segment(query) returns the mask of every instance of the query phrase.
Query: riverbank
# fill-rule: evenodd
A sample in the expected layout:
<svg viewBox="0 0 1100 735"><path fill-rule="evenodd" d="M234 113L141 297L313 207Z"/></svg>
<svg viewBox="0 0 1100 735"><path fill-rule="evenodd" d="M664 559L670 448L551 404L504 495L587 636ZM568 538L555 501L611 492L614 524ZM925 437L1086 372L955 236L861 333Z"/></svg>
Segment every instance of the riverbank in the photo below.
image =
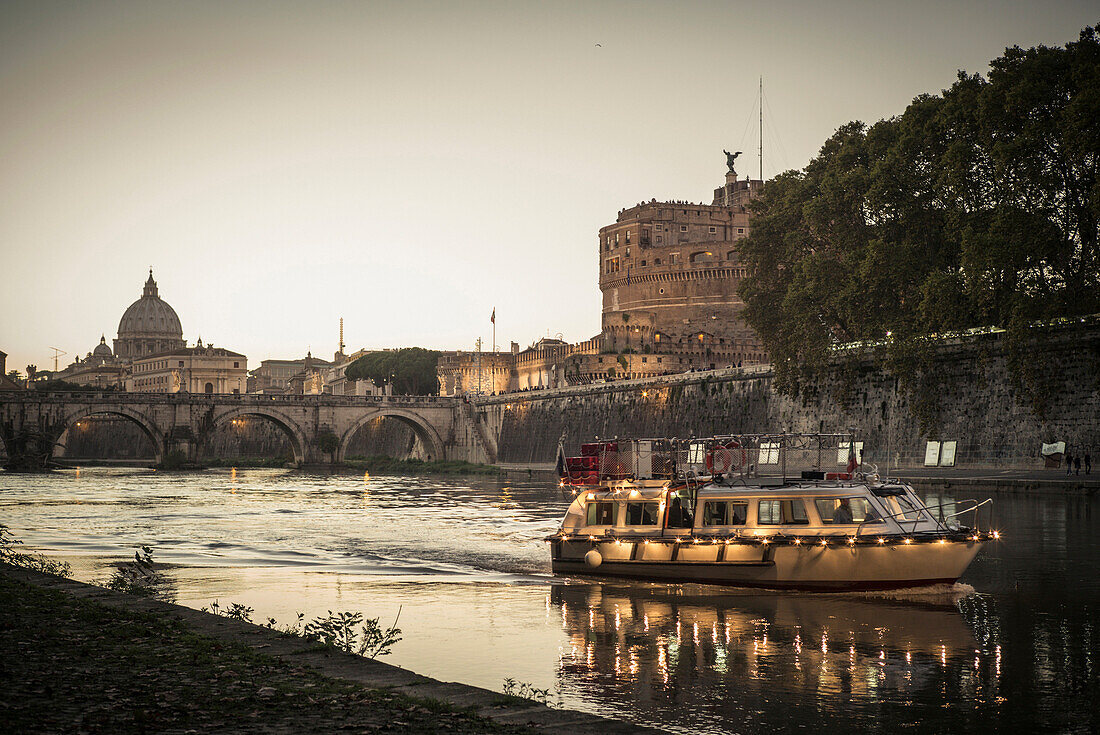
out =
<svg viewBox="0 0 1100 735"><path fill-rule="evenodd" d="M416 459L399 460L384 456L352 457L342 462L333 464L324 463L296 468L292 459L275 457L271 458L256 457L223 459L219 458L208 458L198 462L178 462L158 465L151 460L67 459L60 462L54 469L77 469L83 467L132 467L157 469L162 471L183 472L199 471L212 468L237 469L255 468L300 469L328 472L360 472L367 471L373 474L380 474L414 476L477 475L492 476L505 474L507 469L499 466L456 461L437 460L427 461Z"/></svg>
<svg viewBox="0 0 1100 735"><path fill-rule="evenodd" d="M478 464L457 460L431 460L409 459L401 460L381 455L368 457L350 457L339 463L329 464L306 465L300 469L323 471L342 472L353 471L377 474L415 476L476 475L501 475L503 470L493 465ZM212 459L204 460L204 467L238 468L292 468L294 462L285 458L240 458L238 459Z"/></svg>
<svg viewBox="0 0 1100 735"><path fill-rule="evenodd" d="M382 455L372 457L353 457L345 459L342 466L362 471L368 471L375 474L407 475L502 475L501 469L493 465L477 464L459 460L438 460L426 461L417 459L397 460Z"/></svg>
<svg viewBox="0 0 1100 735"><path fill-rule="evenodd" d="M1011 469L1001 470L954 468L915 468L890 470L890 476L905 480L921 491L940 491L949 489L1004 494L1020 494L1070 496L1092 496L1100 492L1100 474L1067 474L1062 468L1039 468L1028 470Z"/></svg>
<svg viewBox="0 0 1100 735"><path fill-rule="evenodd" d="M67 579L0 564L0 608L6 612L0 627L0 662L7 684L2 709L5 729L14 732L74 732L139 733L177 731L252 733L402 732L407 733L622 733L646 731L628 724L564 710L470 686L437 681L388 664L351 655L273 630L172 604L136 597Z"/></svg>

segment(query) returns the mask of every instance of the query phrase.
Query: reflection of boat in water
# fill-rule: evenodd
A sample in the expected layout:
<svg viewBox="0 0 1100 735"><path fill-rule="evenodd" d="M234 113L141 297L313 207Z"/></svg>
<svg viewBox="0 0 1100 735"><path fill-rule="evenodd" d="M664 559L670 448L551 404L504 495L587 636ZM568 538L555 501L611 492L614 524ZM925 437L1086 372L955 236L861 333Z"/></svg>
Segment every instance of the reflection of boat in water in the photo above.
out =
<svg viewBox="0 0 1100 735"><path fill-rule="evenodd" d="M733 594L707 586L570 582L551 586L551 602L560 609L561 624L568 637L558 676L596 698L613 698L629 690L638 710L660 709L668 699L679 708L690 704L728 723L762 706L809 707L818 696L827 695L829 706L836 706L838 693L868 697L870 702L891 692L935 691L948 670L974 676L977 642L951 597L936 603L869 599L851 595L789 594ZM999 675L986 665L989 675ZM984 661L995 657L981 654Z"/></svg>
<svg viewBox="0 0 1100 735"><path fill-rule="evenodd" d="M978 504L946 515L941 508L928 508L907 484L880 480L876 473L859 473L851 435L742 435L683 441L657 440L621 440L584 445L584 456L559 461L563 484L577 493L556 535L549 537L554 572L754 587L829 591L890 589L955 583L985 542L999 535L958 525L948 519L979 508ZM848 454L847 472L826 472L822 468Z"/></svg>
<svg viewBox="0 0 1100 735"><path fill-rule="evenodd" d="M902 600L870 599L848 595L722 594L704 586L625 585L571 583L552 586L551 601L562 606L563 623L569 632L578 627L613 629L625 626L626 632L653 634L678 627L702 630L712 639L717 630L721 637L759 634L762 630L797 631L804 641L832 641L879 652L883 647L895 651L939 654L944 647L953 650L972 650L975 645L973 634L960 614L952 595L915 602Z"/></svg>

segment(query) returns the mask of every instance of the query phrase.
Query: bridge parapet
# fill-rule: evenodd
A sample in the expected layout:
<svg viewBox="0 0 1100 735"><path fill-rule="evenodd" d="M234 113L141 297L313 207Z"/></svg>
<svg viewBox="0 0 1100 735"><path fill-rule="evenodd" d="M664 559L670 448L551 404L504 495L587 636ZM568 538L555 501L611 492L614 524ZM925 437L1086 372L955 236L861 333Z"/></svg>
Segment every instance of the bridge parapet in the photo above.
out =
<svg viewBox="0 0 1100 735"><path fill-rule="evenodd" d="M221 405L229 403L237 405L270 405L274 404L347 406L388 405L457 406L460 399L450 396L420 396L408 395L386 396L338 396L326 394L310 395L212 394L170 393L144 393L120 391L42 391L28 390L0 392L0 403L38 403L42 402L65 403L89 403L105 401L110 403L169 404L194 404Z"/></svg>

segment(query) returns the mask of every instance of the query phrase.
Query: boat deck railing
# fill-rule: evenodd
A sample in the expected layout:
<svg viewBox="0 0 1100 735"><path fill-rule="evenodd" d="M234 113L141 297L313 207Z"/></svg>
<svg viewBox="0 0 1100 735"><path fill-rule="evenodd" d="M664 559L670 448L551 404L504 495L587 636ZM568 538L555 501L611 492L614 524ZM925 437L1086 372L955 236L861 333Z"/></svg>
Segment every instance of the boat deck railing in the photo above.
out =
<svg viewBox="0 0 1100 735"><path fill-rule="evenodd" d="M846 479L846 469L861 462L862 443L855 440L855 433L817 433L811 434L770 433L766 434L728 434L687 439L665 438L632 438L601 440L597 463L592 468L601 480L650 479L679 480L691 485L719 477L729 485L767 480L783 483L792 479Z"/></svg>
<svg viewBox="0 0 1100 735"><path fill-rule="evenodd" d="M958 527L951 527L946 520L974 512L974 524L972 530L979 532L981 528L979 509L988 505L987 527L993 527L993 499L989 498L979 502L974 498L942 503L933 506L923 505L917 509L916 518L904 517L914 511L906 510L884 516L864 519L857 527L856 536L862 535L864 526L890 520L894 521L903 533L915 534L920 523L930 520L937 525L933 533L958 531ZM958 510L958 503L975 503L972 506ZM944 508L952 508L954 512L944 513Z"/></svg>

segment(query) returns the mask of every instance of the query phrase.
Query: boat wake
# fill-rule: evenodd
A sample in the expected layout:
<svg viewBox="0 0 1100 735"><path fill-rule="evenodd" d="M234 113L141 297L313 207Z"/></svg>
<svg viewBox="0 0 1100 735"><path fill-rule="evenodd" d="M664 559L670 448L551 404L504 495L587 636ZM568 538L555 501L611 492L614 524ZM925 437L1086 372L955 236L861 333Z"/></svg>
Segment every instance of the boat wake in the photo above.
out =
<svg viewBox="0 0 1100 735"><path fill-rule="evenodd" d="M968 584L957 582L953 584L942 584L882 591L870 591L847 593L852 596L870 599L879 599L899 601L942 603L947 602L953 603L975 593L975 588Z"/></svg>

